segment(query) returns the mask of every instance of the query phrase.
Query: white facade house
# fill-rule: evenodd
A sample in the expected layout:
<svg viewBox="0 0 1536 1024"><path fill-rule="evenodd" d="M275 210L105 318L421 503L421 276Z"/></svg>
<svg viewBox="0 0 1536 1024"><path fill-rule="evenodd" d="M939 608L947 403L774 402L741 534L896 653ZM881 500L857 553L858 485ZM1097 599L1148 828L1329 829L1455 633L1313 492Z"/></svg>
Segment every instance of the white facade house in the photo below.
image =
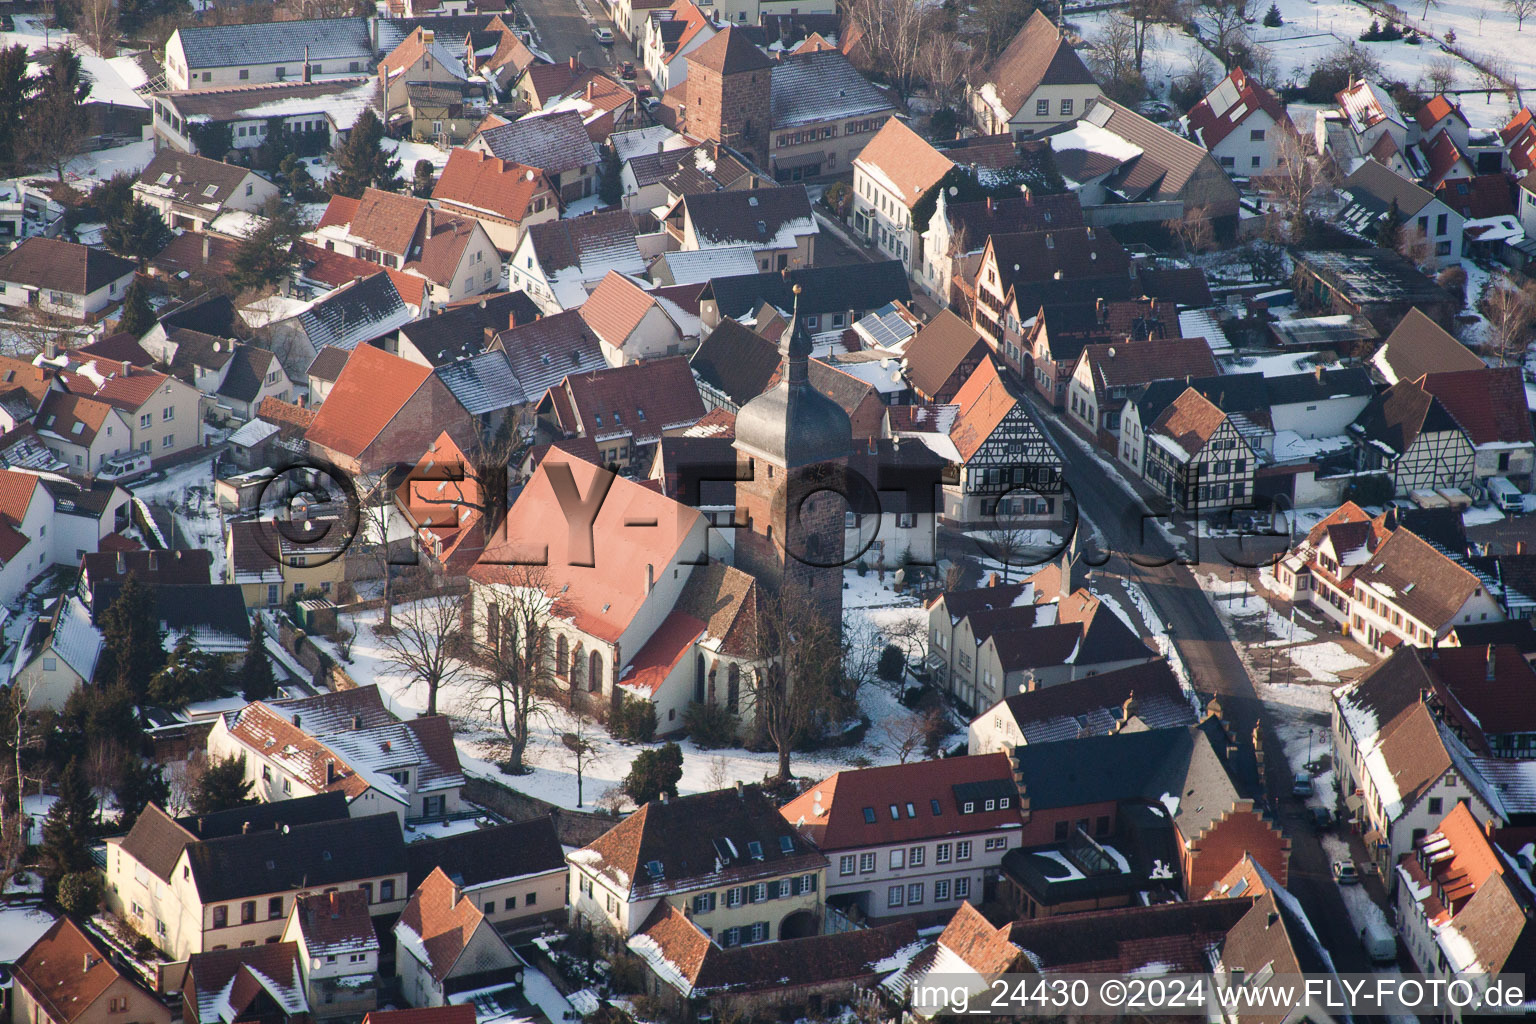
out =
<svg viewBox="0 0 1536 1024"><path fill-rule="evenodd" d="M164 62L166 81L172 91L289 81L301 81L371 74L377 61L369 19L358 17L321 19L253 24L179 28L166 43Z"/></svg>
<svg viewBox="0 0 1536 1024"><path fill-rule="evenodd" d="M1262 174L1274 169L1279 153L1277 146L1283 133L1294 132L1294 127L1281 101L1239 68L1235 69L1189 112L1184 121L1185 130L1209 151L1221 167L1234 177Z"/></svg>
<svg viewBox="0 0 1536 1024"><path fill-rule="evenodd" d="M133 262L106 251L54 238L35 236L27 239L0 257L0 305L22 309L33 309L77 322L94 321L122 301L137 269Z"/></svg>
<svg viewBox="0 0 1536 1024"><path fill-rule="evenodd" d="M902 261L910 273L915 273L923 259L913 219L913 208L955 165L904 124L899 118L891 117L853 160L854 174L853 223L856 229L888 256Z"/></svg>

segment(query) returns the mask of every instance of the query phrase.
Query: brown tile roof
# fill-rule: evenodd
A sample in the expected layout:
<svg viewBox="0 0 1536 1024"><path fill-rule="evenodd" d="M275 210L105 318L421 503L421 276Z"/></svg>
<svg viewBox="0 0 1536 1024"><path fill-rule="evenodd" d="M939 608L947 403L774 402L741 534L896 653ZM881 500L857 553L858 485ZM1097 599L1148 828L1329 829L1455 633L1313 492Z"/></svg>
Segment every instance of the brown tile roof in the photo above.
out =
<svg viewBox="0 0 1536 1024"><path fill-rule="evenodd" d="M1533 914L1531 895L1522 882L1511 881L1506 873L1491 877L1471 898L1449 926L1467 941L1476 955L1476 965L1458 965L1459 969L1498 973L1509 967L1536 962L1536 924L1532 923Z"/></svg>
<svg viewBox="0 0 1536 1024"><path fill-rule="evenodd" d="M1010 941L1022 948L1036 970L1042 973L1077 972L1130 973L1157 963L1174 972L1202 973L1210 969L1209 953L1252 906L1252 898L1240 897L1230 899L1131 907L1015 922L1010 929Z"/></svg>
<svg viewBox="0 0 1536 1024"><path fill-rule="evenodd" d="M154 362L153 357L140 345L137 336L124 332L118 332L89 345L81 346L73 351L83 356L104 358L115 362L126 362L139 367L151 367Z"/></svg>
<svg viewBox="0 0 1536 1024"><path fill-rule="evenodd" d="M184 153L169 146L160 150L139 175L136 183L153 195L167 195L174 200L196 206L220 207L234 195L235 191L250 171L243 167L200 156Z"/></svg>
<svg viewBox="0 0 1536 1024"><path fill-rule="evenodd" d="M430 205L427 201L369 187L363 194L350 221L349 232L382 251L399 256L406 254Z"/></svg>
<svg viewBox="0 0 1536 1024"><path fill-rule="evenodd" d="M906 373L914 388L929 396L938 396L954 374L966 362L986 358L988 349L980 334L969 324L947 309L934 316L908 343L904 355Z"/></svg>
<svg viewBox="0 0 1536 1024"><path fill-rule="evenodd" d="M1464 432L1440 401L1423 387L1424 376L1416 380L1402 379L1376 396L1349 427L1350 431L1360 437L1385 445L1398 455L1407 452L1422 434L1445 432Z"/></svg>
<svg viewBox="0 0 1536 1024"><path fill-rule="evenodd" d="M818 782L779 809L784 818L824 851L917 841L992 830L1018 824L1020 816L1013 792L1011 765L1004 754L998 753L840 771ZM980 801L988 795L1010 798L1008 807L987 812ZM992 786L982 797L970 790ZM973 805L973 813L963 812L967 801ZM870 824L867 812L873 810L875 821Z"/></svg>
<svg viewBox="0 0 1536 1024"><path fill-rule="evenodd" d="M724 75L772 68L771 62L749 39L743 29L728 25L703 44L686 56L689 62Z"/></svg>
<svg viewBox="0 0 1536 1024"><path fill-rule="evenodd" d="M787 822L756 784L677 797L665 802L651 801L569 858L573 864L608 877L633 900L694 888L706 876L714 886L798 872L812 872L825 867L827 860ZM761 844L761 859L749 844ZM653 873L652 864L661 867L660 875Z"/></svg>
<svg viewBox="0 0 1536 1024"><path fill-rule="evenodd" d="M878 184L894 186L899 200L909 209L948 173L954 164L898 118L892 116L865 145L855 159L855 163L874 172L871 176Z"/></svg>
<svg viewBox="0 0 1536 1024"><path fill-rule="evenodd" d="M573 418L569 423L557 409L557 418L565 430L599 439L628 434L636 444L654 443L665 432L694 424L706 412L685 356L670 356L566 377L562 390Z"/></svg>
<svg viewBox="0 0 1536 1024"><path fill-rule="evenodd" d="M310 955L337 955L341 953L358 953L379 948L379 940L372 925L367 894L362 888L324 893L304 893L296 897L293 912Z"/></svg>
<svg viewBox="0 0 1536 1024"><path fill-rule="evenodd" d="M186 983L191 1004L196 1007L198 1024L214 1024L233 1010L233 1019L241 1019L257 998L265 995L278 1003L285 1017L308 1013L308 1006L298 962L297 945L291 941L192 954L188 962Z"/></svg>
<svg viewBox="0 0 1536 1024"><path fill-rule="evenodd" d="M946 204L945 209L953 237L966 240L965 251L980 252L991 234L1007 234L1083 226L1083 218L1080 200L1075 192L1062 195L1031 196Z"/></svg>
<svg viewBox="0 0 1536 1024"><path fill-rule="evenodd" d="M1476 737L1482 737L1484 750L1488 734L1536 732L1536 670L1525 659L1521 650L1512 643L1471 647L1438 647L1431 656L1421 655L1447 716L1454 720L1471 746L1477 746Z"/></svg>
<svg viewBox="0 0 1536 1024"><path fill-rule="evenodd" d="M1385 204L1396 203L1402 216L1407 217L1416 214L1434 198L1431 193L1374 160L1366 160L1345 180L1341 187L1346 190L1360 190Z"/></svg>
<svg viewBox="0 0 1536 1024"><path fill-rule="evenodd" d="M1005 292L1024 282L1050 281L1058 271L1065 279L1127 276L1130 265L1129 254L1108 231L1085 227L1058 228L1005 234L993 233L988 240L988 247L997 268L1000 285Z"/></svg>
<svg viewBox="0 0 1536 1024"><path fill-rule="evenodd" d="M419 257L406 263L404 269L446 287L452 284L453 278L465 251L476 233L485 230L472 218L438 212L431 217L422 241Z"/></svg>
<svg viewBox="0 0 1536 1024"><path fill-rule="evenodd" d="M1376 550L1369 561L1360 566L1352 575L1357 591L1366 584L1382 589L1383 595L1409 615L1434 630L1449 625L1456 614L1482 585L1476 576L1404 527L1392 532Z"/></svg>
<svg viewBox="0 0 1536 1024"><path fill-rule="evenodd" d="M1387 364L1398 381L1417 379L1425 374L1485 368L1486 363L1416 307L1410 309L1374 355L1374 361Z"/></svg>
<svg viewBox="0 0 1536 1024"><path fill-rule="evenodd" d="M445 1006L390 1010L374 1010L365 1015L362 1024L475 1024L476 1014L474 1003L463 1003Z"/></svg>
<svg viewBox="0 0 1536 1024"><path fill-rule="evenodd" d="M161 879L168 881L182 852L188 844L197 841L197 837L165 812L156 804L148 804L122 842L122 850Z"/></svg>
<svg viewBox="0 0 1536 1024"><path fill-rule="evenodd" d="M41 1007L51 1021L63 1024L75 1021L90 1012L93 1019L106 1016L102 1009L92 1010L93 1005L117 980L130 980L113 966L106 951L68 917L60 917L16 962L13 968L15 979Z"/></svg>
<svg viewBox="0 0 1536 1024"><path fill-rule="evenodd" d="M959 409L950 430L950 437L962 459L968 461L976 454L1006 417L1018 404L1017 398L999 374L995 365L990 359L985 359L955 394L953 404Z"/></svg>
<svg viewBox="0 0 1536 1024"><path fill-rule="evenodd" d="M1065 41L1049 17L1037 10L1030 17L1004 50L986 70L984 81L992 84L1009 113L1016 114L1024 102L1042 85L1093 85L1095 80L1069 43Z"/></svg>
<svg viewBox="0 0 1536 1024"><path fill-rule="evenodd" d="M440 984L449 976L477 930L485 919L472 900L461 897L458 887L438 867L431 873L410 898L396 925L396 933L406 928L417 937L417 941L401 945L416 956L416 947L425 953L426 959L423 965L434 980Z"/></svg>
<svg viewBox="0 0 1536 1024"><path fill-rule="evenodd" d="M87 446L92 444L113 407L108 403L61 392L50 392L38 409L36 423L39 431L56 435L67 442Z"/></svg>
<svg viewBox="0 0 1536 1024"><path fill-rule="evenodd" d="M50 369L37 366L27 361L10 356L0 355L0 387L22 387L35 403L40 403L50 389L57 376L56 372Z"/></svg>
<svg viewBox="0 0 1536 1024"><path fill-rule="evenodd" d="M465 148L456 148L450 151L449 159L433 190L432 199L488 212L514 222L520 222L527 213L535 196L552 190L542 171Z"/></svg>
<svg viewBox="0 0 1536 1024"><path fill-rule="evenodd" d="M307 429L313 422L316 414L311 410L270 396L264 399L257 410L257 417L280 426L290 426L302 431Z"/></svg>
<svg viewBox="0 0 1536 1024"><path fill-rule="evenodd" d="M1180 195L1197 172L1207 168L1215 174L1221 173L1206 149L1175 133L1110 100L1099 97L1088 118L1098 124L1100 104L1110 112L1100 126L1143 150L1112 182L1119 189L1134 195L1146 195L1169 198ZM1220 187L1230 191L1231 202L1235 204L1237 197L1235 186L1222 174Z"/></svg>
<svg viewBox="0 0 1536 1024"><path fill-rule="evenodd" d="M1521 371L1518 367L1491 368L1430 374L1424 378L1423 387L1435 396L1468 435L1474 445L1498 443L1532 443L1535 439Z"/></svg>
<svg viewBox="0 0 1536 1024"><path fill-rule="evenodd" d="M1023 950L1010 941L1011 925L993 926L967 899L955 913L938 938L938 944L956 955L969 967L984 978L990 978L1022 967Z"/></svg>
<svg viewBox="0 0 1536 1024"><path fill-rule="evenodd" d="M185 232L177 236L148 263L151 268L167 277L185 273L194 278L205 272L222 277L228 277L234 270L233 260L241 244L231 239L205 233Z"/></svg>
<svg viewBox="0 0 1536 1024"><path fill-rule="evenodd" d="M1191 456L1198 454L1227 418L1225 413L1193 388L1186 388L1184 392L1157 417L1147 430L1165 435Z"/></svg>
<svg viewBox="0 0 1536 1024"><path fill-rule="evenodd" d="M582 318L600 339L617 348L622 348L624 343L656 304L654 297L628 277L611 269L578 309Z"/></svg>
<svg viewBox="0 0 1536 1024"><path fill-rule="evenodd" d="M383 271L394 285L402 300L412 306L421 307L428 281L418 274L386 267L320 247L308 242L300 242L296 247L304 268L303 273L306 278L333 287L339 287Z"/></svg>
<svg viewBox="0 0 1536 1024"><path fill-rule="evenodd" d="M88 294L134 272L134 262L104 250L53 238L35 236L26 239L0 257L0 281L76 294Z"/></svg>
<svg viewBox="0 0 1536 1024"><path fill-rule="evenodd" d="M1120 724L1128 700L1132 702L1132 713L1153 729L1196 724L1190 701L1166 661L1156 660L1014 695L1004 699L1008 712L1028 743L1073 739L1081 735L1105 735Z"/></svg>
<svg viewBox="0 0 1536 1024"><path fill-rule="evenodd" d="M1468 219L1478 219L1515 215L1516 211L1509 177L1502 173L1476 175L1472 178L1458 177L1447 178L1436 187L1435 194L1442 202Z"/></svg>
<svg viewBox="0 0 1536 1024"><path fill-rule="evenodd" d="M1096 392L1102 395L1111 387L1127 387L1150 383L1155 380L1213 376L1219 373L1205 339L1152 339L1115 345L1087 345L1078 359L1088 362Z"/></svg>
<svg viewBox="0 0 1536 1024"><path fill-rule="evenodd" d="M746 572L720 562L712 562L694 569L678 598L676 608L695 617L703 623L705 636L719 641L719 651L723 654L748 658L756 656L756 614L758 595L756 579Z"/></svg>
<svg viewBox="0 0 1536 1024"><path fill-rule="evenodd" d="M365 344L356 349L306 431L306 437L313 443L356 457L366 451L432 375L432 369L400 358Z"/></svg>

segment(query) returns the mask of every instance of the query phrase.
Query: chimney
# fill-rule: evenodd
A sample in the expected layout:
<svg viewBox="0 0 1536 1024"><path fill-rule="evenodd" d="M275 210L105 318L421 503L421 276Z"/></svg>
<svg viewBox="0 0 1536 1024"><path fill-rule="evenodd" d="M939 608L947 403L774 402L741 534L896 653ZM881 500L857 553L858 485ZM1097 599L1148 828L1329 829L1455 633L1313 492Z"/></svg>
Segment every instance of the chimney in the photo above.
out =
<svg viewBox="0 0 1536 1024"><path fill-rule="evenodd" d="M97 961L98 960L88 952L83 955L83 971L88 973Z"/></svg>
<svg viewBox="0 0 1536 1024"><path fill-rule="evenodd" d="M484 343L488 348L495 338L497 333L495 329L491 327L486 327L483 329Z"/></svg>
<svg viewBox="0 0 1536 1024"><path fill-rule="evenodd" d="M647 563L645 570L645 581L646 593L650 593L654 586L654 568L653 564Z"/></svg>
<svg viewBox="0 0 1536 1024"><path fill-rule="evenodd" d="M425 234L428 239L433 235L434 220L434 209L428 205L425 211Z"/></svg>
<svg viewBox="0 0 1536 1024"><path fill-rule="evenodd" d="M359 714L355 714L352 719L352 730L360 730L363 726L363 717Z"/></svg>
<svg viewBox="0 0 1536 1024"><path fill-rule="evenodd" d="M994 205L993 197L989 194L986 199L986 210L989 215L993 213Z"/></svg>
<svg viewBox="0 0 1536 1024"><path fill-rule="evenodd" d="M585 97L588 101L592 100L594 93L594 89L595 85L593 80L589 80L586 87L585 93Z"/></svg>
<svg viewBox="0 0 1536 1024"><path fill-rule="evenodd" d="M295 713L293 717L293 724L296 729L301 728L301 714Z"/></svg>
<svg viewBox="0 0 1536 1024"><path fill-rule="evenodd" d="M336 780L336 768L334 760L326 760L326 779L327 785L333 784Z"/></svg>
<svg viewBox="0 0 1536 1024"><path fill-rule="evenodd" d="M1324 368L1322 364L1316 364L1314 372L1315 379L1319 382L1323 381L1324 372Z"/></svg>
<svg viewBox="0 0 1536 1024"><path fill-rule="evenodd" d="M204 265L211 261L211 238L208 234L204 233L202 237L202 258Z"/></svg>
<svg viewBox="0 0 1536 1024"><path fill-rule="evenodd" d="M1494 834L1496 830L1496 820L1491 818L1485 821L1484 826L1485 836L1490 840L1494 839Z"/></svg>
<svg viewBox="0 0 1536 1024"><path fill-rule="evenodd" d="M309 57L309 47L307 43L304 48L304 57L302 69L302 82L309 83L312 79L312 70Z"/></svg>
<svg viewBox="0 0 1536 1024"><path fill-rule="evenodd" d="M577 55L572 55L569 59L569 66L572 71L575 71L580 67Z"/></svg>
<svg viewBox="0 0 1536 1024"><path fill-rule="evenodd" d="M1496 677L1496 664L1493 645L1489 644L1486 648L1485 656L1486 660L1485 667L1485 681L1493 682Z"/></svg>
<svg viewBox="0 0 1536 1024"><path fill-rule="evenodd" d="M1277 912L1272 911L1268 913L1267 922L1267 926L1272 927L1279 921L1279 916Z"/></svg>
<svg viewBox="0 0 1536 1024"><path fill-rule="evenodd" d="M117 554L116 563L117 573L121 575L126 573L126 562L125 555L121 550Z"/></svg>
<svg viewBox="0 0 1536 1024"><path fill-rule="evenodd" d="M658 139L656 146L656 153L659 157L665 150L665 139Z"/></svg>
<svg viewBox="0 0 1536 1024"><path fill-rule="evenodd" d="M251 830L251 822L249 820L242 822L241 834L249 834Z"/></svg>
<svg viewBox="0 0 1536 1024"><path fill-rule="evenodd" d="M663 805L667 805L669 802L669 795L667 791L663 790L660 794L659 800Z"/></svg>
<svg viewBox="0 0 1536 1024"><path fill-rule="evenodd" d="M515 311L509 311L508 314L507 329L511 329L518 326Z"/></svg>
<svg viewBox="0 0 1536 1024"><path fill-rule="evenodd" d="M744 798L744 784L742 780L735 780L735 786L738 797Z"/></svg>

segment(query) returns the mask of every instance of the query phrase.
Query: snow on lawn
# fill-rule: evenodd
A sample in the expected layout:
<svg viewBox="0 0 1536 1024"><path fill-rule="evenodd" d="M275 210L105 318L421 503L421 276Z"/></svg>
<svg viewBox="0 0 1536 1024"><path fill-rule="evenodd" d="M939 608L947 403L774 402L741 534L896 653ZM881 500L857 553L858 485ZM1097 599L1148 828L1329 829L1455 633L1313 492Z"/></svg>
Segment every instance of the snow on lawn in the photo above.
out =
<svg viewBox="0 0 1536 1024"><path fill-rule="evenodd" d="M407 182L411 181L418 160L425 159L431 163L435 174L441 173L450 157L448 151L439 149L433 145L405 140L395 140L387 138L381 141L384 148L395 150L395 155L401 160L401 174Z"/></svg>
<svg viewBox="0 0 1536 1024"><path fill-rule="evenodd" d="M1492 505L1464 509L1462 516L1463 526L1469 527L1499 522L1503 521L1505 517L1503 511Z"/></svg>
<svg viewBox="0 0 1536 1024"><path fill-rule="evenodd" d="M154 157L154 141L147 140L106 149L88 152L74 158L65 165L66 178L85 188L89 188L92 183L104 181L119 173L128 173L136 175L146 167Z"/></svg>
<svg viewBox="0 0 1536 1024"><path fill-rule="evenodd" d="M576 770L562 737L580 729L594 751L582 768L581 807L590 809L603 794L621 783L642 745L621 743L592 721L579 724L568 708L552 705L530 723L530 741L524 758L531 771L523 776L505 776L493 762L499 734L475 704L468 680L457 680L439 689L438 708L456 719L456 738L464 771L492 779L546 801L569 808L578 807ZM794 753L791 764L796 776L822 778L864 759L873 764L895 763L895 753L886 749L882 726L916 716L901 704L894 688L872 683L861 688L858 699L861 713L875 724L863 745ZM407 718L424 710L427 692L388 662L388 652L372 631L382 617L379 609L352 615L346 625L358 631L350 662L340 662L359 686L378 685L387 707ZM684 764L678 792L686 794L730 786L736 781L755 782L777 772L777 754L773 751L753 752L737 748L707 751L683 739ZM872 571L862 578L851 572L845 599L855 614L869 616L877 625L897 619L925 614L914 598L898 597L890 588L890 573L882 586ZM678 723L662 721L660 732L678 728ZM316 636L316 641L337 656L334 646Z"/></svg>
<svg viewBox="0 0 1536 1024"><path fill-rule="evenodd" d="M1366 666L1367 662L1351 654L1336 642L1325 642L1308 646L1288 649L1287 654L1297 667L1304 670L1315 680L1331 684L1339 682L1340 675Z"/></svg>
<svg viewBox="0 0 1536 1024"><path fill-rule="evenodd" d="M29 794L24 797L22 809L29 819L27 839L28 844L41 843L43 823L51 807L57 800L57 796L42 794Z"/></svg>
<svg viewBox="0 0 1536 1024"><path fill-rule="evenodd" d="M0 909L0 963L12 963L24 954L54 922L54 916L38 907L11 906Z"/></svg>
<svg viewBox="0 0 1536 1024"><path fill-rule="evenodd" d="M215 582L224 579L226 552L220 515L213 494L214 481L211 458L201 458L168 470L164 479L132 487L133 495L148 503L171 508L183 538L192 546L211 551L213 558L211 574Z"/></svg>

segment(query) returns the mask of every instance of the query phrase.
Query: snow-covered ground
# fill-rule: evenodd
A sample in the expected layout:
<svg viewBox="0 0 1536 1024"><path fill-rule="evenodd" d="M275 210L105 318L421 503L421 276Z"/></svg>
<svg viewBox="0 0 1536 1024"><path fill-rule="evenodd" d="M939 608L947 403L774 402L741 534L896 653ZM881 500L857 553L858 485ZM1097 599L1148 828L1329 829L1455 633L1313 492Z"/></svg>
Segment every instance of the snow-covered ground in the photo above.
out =
<svg viewBox="0 0 1536 1024"><path fill-rule="evenodd" d="M212 458L201 458L170 469L162 480L133 488L134 495L147 503L172 508L179 528L184 538L194 546L210 551L213 556L211 574L215 582L223 581L226 561L222 517L213 497Z"/></svg>
<svg viewBox="0 0 1536 1024"><path fill-rule="evenodd" d="M7 963L13 962L28 950L54 922L54 915L38 907L12 906L0 908L0 962Z"/></svg>
<svg viewBox="0 0 1536 1024"><path fill-rule="evenodd" d="M476 705L469 680L456 680L439 691L439 708L456 719L456 739L465 771L496 780L544 800L566 807L577 807L577 778L570 754L561 740L579 728L593 747L592 757L582 766L581 807L591 809L600 797L621 783L641 745L620 743L591 721L580 724L567 708L550 705L532 720L530 741L525 759L531 771L523 776L505 776L493 762L497 737L487 716ZM880 725L912 719L917 715L900 703L895 687L873 682L862 687L858 698L861 711L875 726L861 745L794 753L791 764L796 776L820 778L854 765L894 763L897 757ZM397 714L407 718L425 709L426 692L388 662L388 652L373 631L382 614L377 609L352 616L349 625L358 631L350 663L341 663L359 685L378 684L387 705ZM773 751L753 752L738 748L705 751L686 739L680 743L685 757L679 793L692 793L730 786L736 781L757 782L777 771L777 754ZM872 570L864 578L849 570L845 601L851 621L866 618L878 629L924 613L915 599L894 594L889 572L883 585ZM659 732L677 728L676 723L661 722ZM316 638L321 643L337 655L332 644Z"/></svg>

